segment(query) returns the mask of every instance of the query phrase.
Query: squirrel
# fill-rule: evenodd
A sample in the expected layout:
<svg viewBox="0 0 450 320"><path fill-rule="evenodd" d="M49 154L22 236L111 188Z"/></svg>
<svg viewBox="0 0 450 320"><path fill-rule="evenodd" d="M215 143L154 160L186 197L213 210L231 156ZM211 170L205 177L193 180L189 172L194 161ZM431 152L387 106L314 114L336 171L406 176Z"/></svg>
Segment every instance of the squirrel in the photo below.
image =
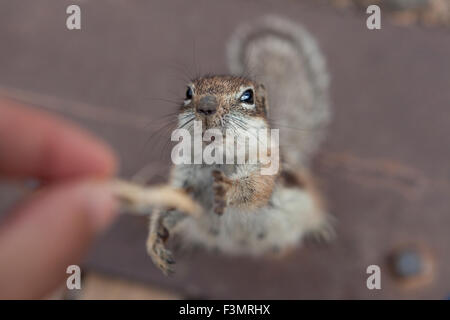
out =
<svg viewBox="0 0 450 320"><path fill-rule="evenodd" d="M307 234L316 234L328 239L333 233L329 216L314 183L309 168L309 160L318 146L330 117L328 98L328 77L323 57L313 38L300 26L277 17L268 16L238 29L229 44L228 57L232 74L203 76L193 80L187 86L184 102L179 108L178 127L192 132L194 120L202 123L203 130L214 128L223 131L231 128L237 135L251 129L268 129L277 127L269 117L275 113L284 123L280 128L280 141L289 143L281 146L280 163L275 174L265 175L261 174L262 163L218 164L177 164L172 167L169 184L174 189L181 190L202 208L202 214L195 216L186 214L177 208L162 208L152 211L146 249L155 265L167 275L173 273L175 260L172 253L166 246L168 239L177 233L185 243L199 244L207 248L230 254L260 255L295 248ZM244 66L250 67L256 76L252 77L245 74Z"/></svg>
<svg viewBox="0 0 450 320"><path fill-rule="evenodd" d="M193 80L188 85L185 98L179 109L178 126L192 132L194 120L201 122L205 130L216 129L223 132L230 129L239 137L253 129L279 128L282 143L280 156L281 162L276 165L277 170L272 174L262 174L263 162L200 164L177 164L173 166L169 184L149 187L122 180L107 181L105 187L112 189L123 209L134 213L151 214L149 232L147 240L147 251L154 263L167 275L173 272L174 259L166 244L170 237L179 234L186 243L197 244L229 254L260 255L295 248L309 233L328 240L334 235L332 220L315 185L308 165L312 156L319 146L331 117L328 94L328 75L323 57L313 37L299 25L275 16L266 16L252 23L239 27L230 40L227 54L232 75L205 76ZM269 155L276 152L279 145L270 141ZM202 149L209 146L201 145Z"/></svg>

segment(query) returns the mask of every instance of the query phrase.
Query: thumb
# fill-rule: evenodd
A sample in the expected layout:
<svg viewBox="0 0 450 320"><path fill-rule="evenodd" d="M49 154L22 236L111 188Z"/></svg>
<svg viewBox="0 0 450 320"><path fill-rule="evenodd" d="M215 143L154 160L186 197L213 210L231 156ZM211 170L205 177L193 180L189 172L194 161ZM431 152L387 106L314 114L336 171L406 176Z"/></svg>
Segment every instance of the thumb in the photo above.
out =
<svg viewBox="0 0 450 320"><path fill-rule="evenodd" d="M110 224L115 214L115 203L109 190L100 184L89 182L75 182L54 185L38 191L13 211L1 226L0 231L0 298L39 298L56 288L67 277L66 270L69 265L78 263L85 253L96 234Z"/></svg>

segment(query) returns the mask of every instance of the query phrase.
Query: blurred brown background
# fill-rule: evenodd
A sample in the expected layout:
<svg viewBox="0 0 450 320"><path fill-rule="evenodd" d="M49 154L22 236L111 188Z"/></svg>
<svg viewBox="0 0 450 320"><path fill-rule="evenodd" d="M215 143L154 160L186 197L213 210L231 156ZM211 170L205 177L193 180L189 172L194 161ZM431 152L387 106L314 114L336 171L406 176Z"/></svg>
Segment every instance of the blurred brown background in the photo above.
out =
<svg viewBox="0 0 450 320"><path fill-rule="evenodd" d="M315 36L326 58L331 77L331 94L334 116L327 140L315 162L314 168L333 214L337 220L337 239L329 245L308 245L279 260L224 257L201 250L178 255L177 272L173 278L165 278L152 264L145 251L147 220L129 216L122 216L110 231L98 241L84 264L84 270L91 274L101 274L100 279L85 283L95 283L99 289L85 293L88 297L107 298L111 281L123 281L134 285L121 287L121 297L155 298L151 294L136 295L136 285L159 290L160 297L281 299L322 298L445 298L450 294L449 215L450 169L450 30L441 26L424 28L419 26L400 27L383 18L381 31L367 31L365 10L336 9L328 1L288 0L172 1L0 0L0 87L3 93L12 94L41 108L62 114L101 136L113 146L121 158L121 176L131 178L139 172L155 174L154 180L163 180L168 167L170 150L165 146L164 115L176 109L175 100L182 98L185 82L197 72L227 73L225 50L229 37L240 23L271 13L302 24ZM389 258L398 248L409 244L422 248L418 255L425 261L434 261L432 274L427 281L409 286L398 280L389 268ZM66 9L69 4L78 4L82 11L82 31L66 30ZM374 263L382 268L382 290L368 290L366 286L366 267ZM0 193L1 207L6 209L22 191L12 186L1 185Z"/></svg>

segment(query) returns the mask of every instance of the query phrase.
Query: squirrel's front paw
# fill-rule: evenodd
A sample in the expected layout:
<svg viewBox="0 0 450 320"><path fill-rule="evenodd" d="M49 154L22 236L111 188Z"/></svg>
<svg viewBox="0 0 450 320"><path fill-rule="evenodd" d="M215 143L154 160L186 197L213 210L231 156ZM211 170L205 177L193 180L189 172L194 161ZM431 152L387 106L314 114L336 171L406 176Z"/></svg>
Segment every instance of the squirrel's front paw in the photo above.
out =
<svg viewBox="0 0 450 320"><path fill-rule="evenodd" d="M232 181L226 177L224 173L218 170L212 170L213 181L214 203L214 212L220 215L222 215L227 205L227 195L232 185Z"/></svg>
<svg viewBox="0 0 450 320"><path fill-rule="evenodd" d="M159 232L155 234L150 236L147 241L147 251L152 260L157 267L166 275L170 275L174 273L173 265L175 262L173 258L172 253L166 248L164 243L168 236L168 231L163 227Z"/></svg>

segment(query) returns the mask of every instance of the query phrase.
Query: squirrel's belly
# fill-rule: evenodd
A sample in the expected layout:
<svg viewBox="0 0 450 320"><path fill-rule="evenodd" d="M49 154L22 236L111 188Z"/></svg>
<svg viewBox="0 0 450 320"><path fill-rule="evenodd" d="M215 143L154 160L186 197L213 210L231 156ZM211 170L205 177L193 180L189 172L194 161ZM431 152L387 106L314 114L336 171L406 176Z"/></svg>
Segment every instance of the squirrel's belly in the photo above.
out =
<svg viewBox="0 0 450 320"><path fill-rule="evenodd" d="M271 205L251 212L240 210L236 208L227 208L222 216L209 212L199 219L187 218L179 230L186 241L212 249L231 254L261 254L279 251L297 245L310 225L316 210L313 199L309 193L299 189L293 189L277 188L272 196Z"/></svg>

